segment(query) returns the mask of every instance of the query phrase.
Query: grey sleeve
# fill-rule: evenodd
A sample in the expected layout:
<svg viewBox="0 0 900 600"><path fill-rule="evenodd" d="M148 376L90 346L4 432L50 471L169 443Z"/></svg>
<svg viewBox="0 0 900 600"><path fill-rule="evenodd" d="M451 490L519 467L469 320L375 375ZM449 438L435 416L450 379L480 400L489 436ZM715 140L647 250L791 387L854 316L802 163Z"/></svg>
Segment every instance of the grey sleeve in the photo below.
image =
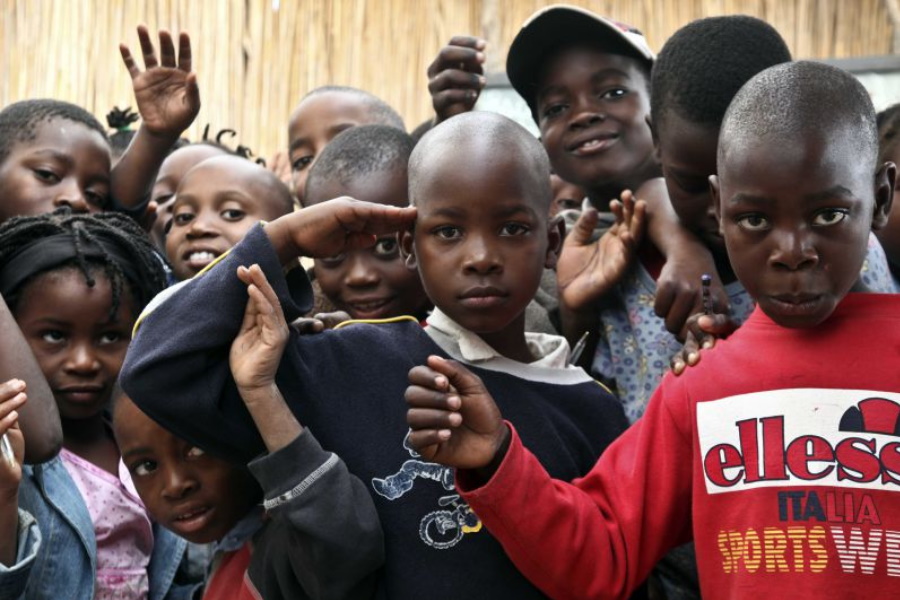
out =
<svg viewBox="0 0 900 600"><path fill-rule="evenodd" d="M254 548L254 562L263 570L290 570L300 590L310 598L371 598L384 560L383 534L373 500L360 480L349 472L341 459L334 454L323 450L309 430L304 430L295 440L277 452L258 458L248 466L263 488L266 508L271 521ZM278 577L270 576L251 565L251 578L264 597L270 597L264 587L268 581L284 580L284 571ZM286 593L282 585L281 597L294 597Z"/></svg>

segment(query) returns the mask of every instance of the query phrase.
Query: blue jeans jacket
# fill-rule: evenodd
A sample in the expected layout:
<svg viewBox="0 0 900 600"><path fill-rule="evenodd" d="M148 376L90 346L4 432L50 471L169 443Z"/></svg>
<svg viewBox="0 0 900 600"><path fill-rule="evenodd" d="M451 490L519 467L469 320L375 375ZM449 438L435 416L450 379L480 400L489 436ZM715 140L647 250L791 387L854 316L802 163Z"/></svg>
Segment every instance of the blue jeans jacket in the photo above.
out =
<svg viewBox="0 0 900 600"><path fill-rule="evenodd" d="M85 503L60 459L57 457L39 465L24 467L19 493L20 521L17 563L8 569L0 564L0 598L11 599L42 600L52 598L66 598L90 600L95 595L96 541L92 522ZM188 543L184 540L154 523L154 545L148 569L150 600L178 600L191 598L196 584L179 585L174 582Z"/></svg>

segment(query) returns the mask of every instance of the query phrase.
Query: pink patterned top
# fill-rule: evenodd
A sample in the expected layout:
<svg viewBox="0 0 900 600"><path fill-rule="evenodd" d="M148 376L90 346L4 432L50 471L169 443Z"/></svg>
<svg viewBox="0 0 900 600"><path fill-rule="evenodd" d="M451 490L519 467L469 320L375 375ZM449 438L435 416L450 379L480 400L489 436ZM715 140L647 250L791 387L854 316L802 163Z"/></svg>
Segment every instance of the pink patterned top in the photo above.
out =
<svg viewBox="0 0 900 600"><path fill-rule="evenodd" d="M93 522L97 545L96 560L97 566L95 600L143 600L148 597L149 583L147 570L153 546L153 536L151 522L140 499L129 490L130 475L120 461L119 478L63 448L60 455L63 463L81 493Z"/></svg>

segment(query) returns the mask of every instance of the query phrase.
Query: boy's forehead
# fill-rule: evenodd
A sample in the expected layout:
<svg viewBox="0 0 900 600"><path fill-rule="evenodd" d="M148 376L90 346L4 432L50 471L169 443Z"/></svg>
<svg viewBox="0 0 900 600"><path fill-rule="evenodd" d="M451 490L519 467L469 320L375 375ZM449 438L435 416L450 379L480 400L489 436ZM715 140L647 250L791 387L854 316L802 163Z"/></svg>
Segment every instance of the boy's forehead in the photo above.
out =
<svg viewBox="0 0 900 600"><path fill-rule="evenodd" d="M337 90L318 93L304 99L295 109L290 118L289 124L290 136L298 135L297 131L314 126L319 127L326 127L336 120L345 119L361 123L366 122L370 109L369 101L362 95Z"/></svg>

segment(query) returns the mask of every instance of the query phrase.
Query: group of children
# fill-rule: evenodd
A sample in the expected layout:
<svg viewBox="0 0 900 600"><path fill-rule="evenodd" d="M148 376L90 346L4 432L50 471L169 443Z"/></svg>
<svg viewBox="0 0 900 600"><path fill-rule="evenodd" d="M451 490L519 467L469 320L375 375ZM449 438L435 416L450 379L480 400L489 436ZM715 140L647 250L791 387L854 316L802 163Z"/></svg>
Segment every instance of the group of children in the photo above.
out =
<svg viewBox="0 0 900 600"><path fill-rule="evenodd" d="M765 593L844 597L885 593L900 570L895 489L900 478L898 235L891 213L896 171L898 111L876 115L864 88L843 70L792 59L778 31L757 18L713 17L685 25L654 55L639 31L576 7L553 6L527 20L508 51L507 74L539 125L540 140L504 116L472 110L484 85L484 41L460 35L441 50L428 72L436 119L412 135L394 109L365 91L331 85L311 91L288 118L290 177L277 174L219 142L179 140L200 105L189 37L159 33L159 56L146 28L138 28L145 69L122 47L142 124L116 158L106 130L83 108L55 100L24 100L0 110L0 424L6 451L0 463L0 598L636 598L755 597Z"/></svg>

